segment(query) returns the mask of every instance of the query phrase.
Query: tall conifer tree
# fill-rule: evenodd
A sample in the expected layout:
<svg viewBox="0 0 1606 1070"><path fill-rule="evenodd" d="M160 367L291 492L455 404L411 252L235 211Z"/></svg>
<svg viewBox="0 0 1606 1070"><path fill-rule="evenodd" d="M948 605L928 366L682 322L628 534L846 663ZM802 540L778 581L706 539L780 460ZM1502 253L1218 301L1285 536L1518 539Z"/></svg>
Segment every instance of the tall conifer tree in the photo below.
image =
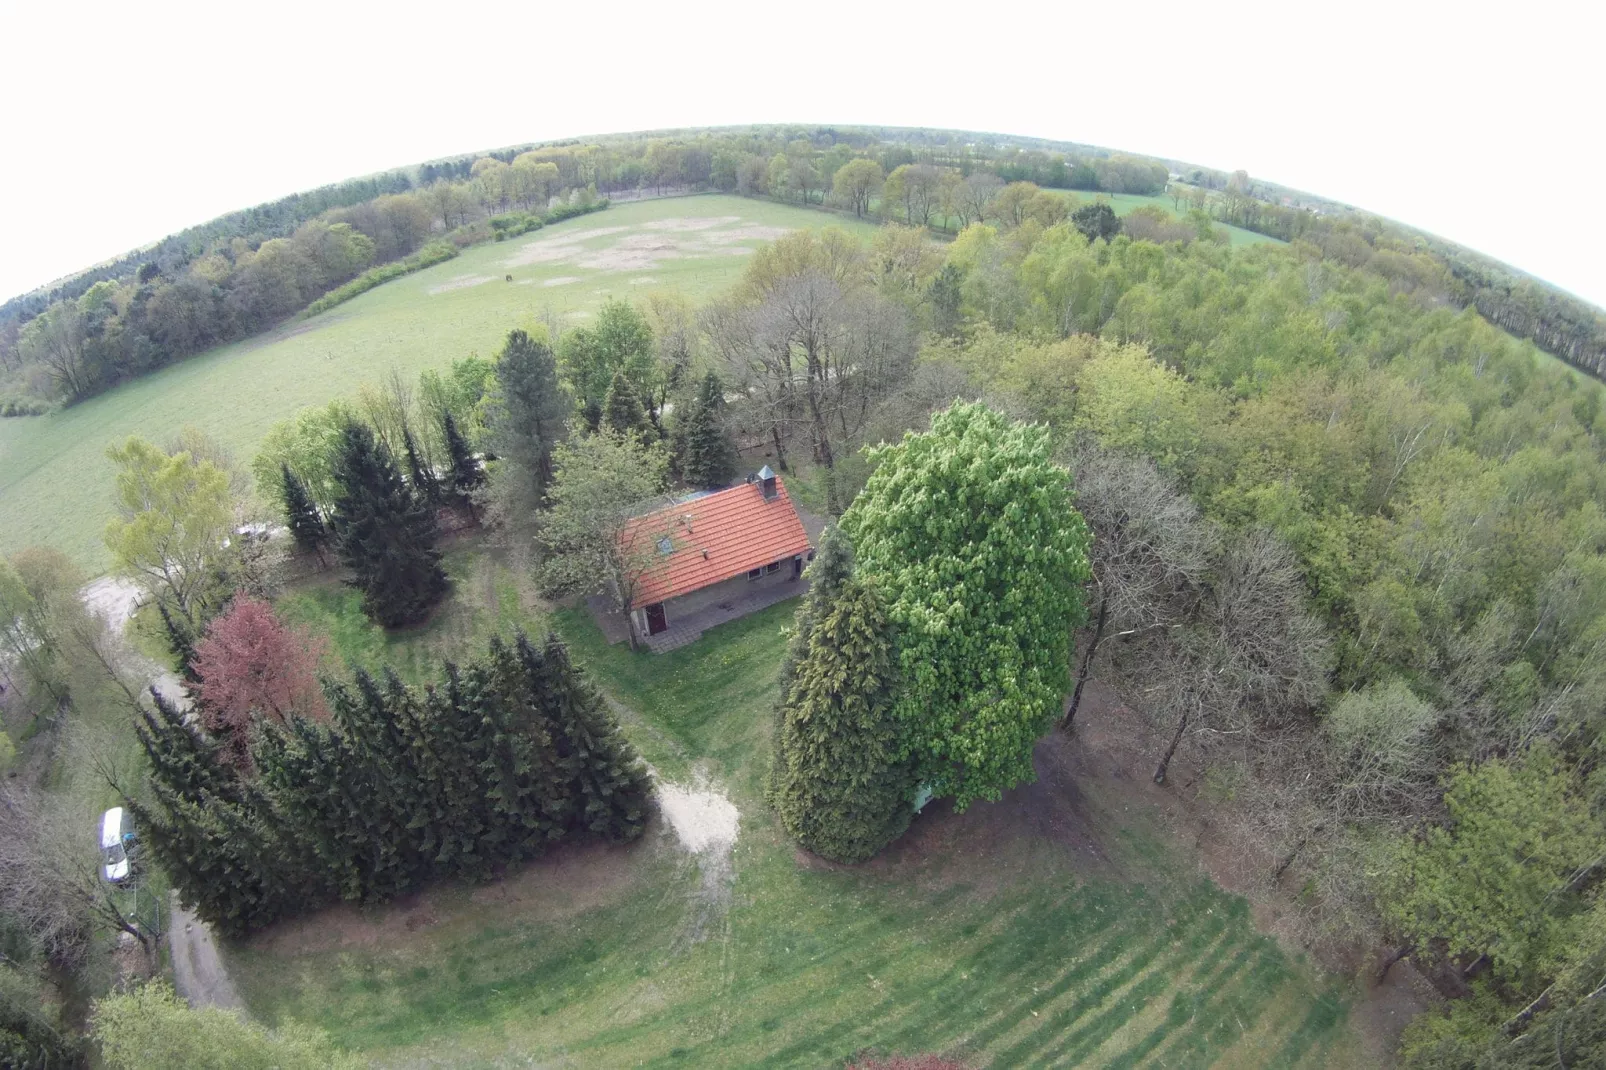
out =
<svg viewBox="0 0 1606 1070"><path fill-rule="evenodd" d="M441 490L439 482L431 467L422 460L416 441L409 428L403 427L403 437L409 470L410 485L416 497L429 504L439 504Z"/></svg>
<svg viewBox="0 0 1606 1070"><path fill-rule="evenodd" d="M484 484L485 475L480 463L474 456L450 411L445 411L442 418L442 430L449 457L451 469L450 479L454 491L460 499L466 501L471 493Z"/></svg>
<svg viewBox="0 0 1606 1070"><path fill-rule="evenodd" d="M354 421L345 427L335 472L341 489L334 512L341 559L354 574L352 583L364 592L363 607L366 615L388 628L417 623L444 594L448 583L433 545L436 533L433 516L402 479L387 451L376 442L368 428Z"/></svg>
<svg viewBox="0 0 1606 1070"><path fill-rule="evenodd" d="M194 644L196 638L184 616L171 611L166 600L158 597L157 604L169 648L177 658L179 672L187 680L193 683L198 681L193 665L195 655Z"/></svg>
<svg viewBox="0 0 1606 1070"><path fill-rule="evenodd" d="M897 678L890 624L876 587L852 575L850 547L839 529L826 535L819 560L829 567L811 575L810 599L800 611L798 647L788 662L768 794L788 832L810 851L835 861L849 863L867 860L908 828L915 785L913 767L891 707Z"/></svg>
<svg viewBox="0 0 1606 1070"><path fill-rule="evenodd" d="M324 561L324 551L330 540L330 531L304 483L286 463L281 468L282 483L287 525L298 549L317 556L320 562Z"/></svg>
<svg viewBox="0 0 1606 1070"><path fill-rule="evenodd" d="M648 418L635 385L629 380L622 369L615 372L609 386L603 406L602 425L621 434L653 435L655 430Z"/></svg>
<svg viewBox="0 0 1606 1070"><path fill-rule="evenodd" d="M619 842L635 839L644 831L650 782L644 763L609 712L601 696L569 658L566 649L556 635L549 633L539 653L524 635L518 636L520 654L546 697L560 740L560 751L566 760L571 774L570 792L577 800L574 831Z"/></svg>
<svg viewBox="0 0 1606 1070"><path fill-rule="evenodd" d="M724 423L724 399L723 384L715 372L709 371L700 385L697 394L688 407L684 423L679 429L678 440L681 476L688 484L707 489L716 489L726 486L734 476L736 468L736 450Z"/></svg>
<svg viewBox="0 0 1606 1070"><path fill-rule="evenodd" d="M489 404L490 443L499 457L519 470L518 478L524 481L526 494L539 501L552 477L552 451L566 436L566 419L572 405L559 380L556 360L550 348L520 329L510 332L496 364L496 387Z"/></svg>

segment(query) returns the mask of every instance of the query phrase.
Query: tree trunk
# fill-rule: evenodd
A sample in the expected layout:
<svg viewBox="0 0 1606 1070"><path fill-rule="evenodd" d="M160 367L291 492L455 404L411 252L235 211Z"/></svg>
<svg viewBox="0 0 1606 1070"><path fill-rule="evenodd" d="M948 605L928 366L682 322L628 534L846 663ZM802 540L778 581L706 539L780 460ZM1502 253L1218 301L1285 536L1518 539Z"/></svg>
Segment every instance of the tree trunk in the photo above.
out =
<svg viewBox="0 0 1606 1070"><path fill-rule="evenodd" d="M1176 731L1170 744L1160 762L1153 777L1154 783L1161 785L1165 783L1169 764L1185 732L1189 718L1189 706L1185 703Z"/></svg>
<svg viewBox="0 0 1606 1070"><path fill-rule="evenodd" d="M1549 1007L1550 996L1555 984L1552 984L1518 1014L1504 1025L1502 1031L1509 1036L1514 1036L1521 1031L1534 1016Z"/></svg>
<svg viewBox="0 0 1606 1070"><path fill-rule="evenodd" d="M1377 977L1377 983L1381 984L1386 977L1392 966L1410 954L1414 946L1406 943L1393 953L1383 965Z"/></svg>
<svg viewBox="0 0 1606 1070"><path fill-rule="evenodd" d="M1274 872L1274 880L1280 879L1291 866L1314 835L1322 830L1322 826L1318 825L1299 841L1278 865Z"/></svg>
<svg viewBox="0 0 1606 1070"><path fill-rule="evenodd" d="M1102 636L1107 621L1108 597L1105 593L1101 598L1099 610L1094 630L1081 664L1074 689L1068 709L1062 720L1062 725L1065 730L1070 731L1078 709L1085 684L1090 674L1091 664Z"/></svg>

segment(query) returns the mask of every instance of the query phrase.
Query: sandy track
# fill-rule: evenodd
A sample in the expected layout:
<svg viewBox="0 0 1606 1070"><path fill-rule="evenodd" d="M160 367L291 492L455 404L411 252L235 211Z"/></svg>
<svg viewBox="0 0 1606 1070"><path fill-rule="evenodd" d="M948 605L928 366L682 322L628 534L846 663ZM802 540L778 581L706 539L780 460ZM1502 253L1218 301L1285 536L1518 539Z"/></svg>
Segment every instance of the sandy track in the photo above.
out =
<svg viewBox="0 0 1606 1070"><path fill-rule="evenodd" d="M217 945L209 926L180 904L175 893L172 900L169 939L176 991L194 1007L216 1007L243 1012L244 1006L228 975L219 955Z"/></svg>

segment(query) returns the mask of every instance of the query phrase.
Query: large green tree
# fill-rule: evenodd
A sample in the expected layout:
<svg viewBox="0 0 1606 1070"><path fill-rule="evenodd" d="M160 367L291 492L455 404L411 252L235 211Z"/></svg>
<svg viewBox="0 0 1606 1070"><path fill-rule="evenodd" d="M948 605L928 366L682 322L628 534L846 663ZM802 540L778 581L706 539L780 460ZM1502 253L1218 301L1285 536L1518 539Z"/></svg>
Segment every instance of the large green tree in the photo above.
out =
<svg viewBox="0 0 1606 1070"><path fill-rule="evenodd" d="M556 360L549 346L519 329L510 332L495 367L495 384L486 402L490 449L499 457L495 479L507 512L528 515L538 507L552 477L553 449L567 437L566 420L572 404L558 377Z"/></svg>
<svg viewBox="0 0 1606 1070"><path fill-rule="evenodd" d="M392 458L364 425L354 423L346 426L336 475L342 490L336 503L334 519L342 562L353 572L352 584L363 591L363 612L385 627L398 627L417 622L439 601L447 589L447 579L439 564L439 553L434 547L436 533L433 515L400 475Z"/></svg>
<svg viewBox="0 0 1606 1070"><path fill-rule="evenodd" d="M184 451L170 454L142 438L130 437L123 445L109 448L106 454L118 468L116 480L118 516L108 524L104 540L120 570L150 588L158 598L172 606L194 630L204 625L208 607L215 608L221 574L226 570L235 518L227 472L209 461L198 459Z"/></svg>
<svg viewBox="0 0 1606 1070"><path fill-rule="evenodd" d="M979 404L958 403L932 417L930 432L906 434L902 442L870 451L876 470L841 523L854 542L862 575L877 581L886 593L889 616L899 631L900 693L895 708L922 776L937 795L952 795L960 808L977 799L997 799L1003 790L1033 777L1032 754L1036 741L1052 724L1068 688L1072 633L1083 617L1081 586L1089 577L1087 526L1072 505L1068 474L1051 462L1048 430L1011 421Z"/></svg>
<svg viewBox="0 0 1606 1070"><path fill-rule="evenodd" d="M555 457L555 476L550 495L550 508L543 516L539 539L547 555L543 565L545 582L555 590L608 594L621 611L628 609L643 579L665 559L660 544L674 533L653 525L635 522L643 505L661 493L667 484L668 457L661 446L645 444L638 438L604 431L579 438L559 448Z"/></svg>
<svg viewBox="0 0 1606 1070"><path fill-rule="evenodd" d="M564 334L560 344L560 354L565 377L588 426L594 430L599 424L610 385L616 372L621 372L636 387L639 397L652 397L656 373L655 344L650 322L635 306L626 301L610 300L603 305L592 324L570 330Z"/></svg>
<svg viewBox="0 0 1606 1070"><path fill-rule="evenodd" d="M837 862L856 863L871 857L908 828L916 785L913 762L903 744L904 727L892 713L898 675L890 622L876 586L852 575L851 544L838 529L830 529L808 574L811 586L800 610L795 640L784 676L768 795L788 832L810 851Z"/></svg>
<svg viewBox="0 0 1606 1070"><path fill-rule="evenodd" d="M1486 954L1500 977L1517 980L1550 973L1566 959L1574 928L1569 918L1590 873L1606 851L1606 835L1553 761L1538 752L1519 765L1497 760L1456 770L1443 797L1450 820L1446 826L1429 826L1417 837L1400 843L1392 864L1381 874L1385 917L1407 942L1420 947L1441 940L1449 955L1470 960Z"/></svg>

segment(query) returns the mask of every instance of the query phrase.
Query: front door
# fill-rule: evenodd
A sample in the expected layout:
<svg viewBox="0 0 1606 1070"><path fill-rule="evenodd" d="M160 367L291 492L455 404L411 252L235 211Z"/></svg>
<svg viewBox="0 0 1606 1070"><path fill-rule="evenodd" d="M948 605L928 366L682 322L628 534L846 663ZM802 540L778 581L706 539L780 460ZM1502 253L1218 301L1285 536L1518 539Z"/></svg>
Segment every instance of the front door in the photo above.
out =
<svg viewBox="0 0 1606 1070"><path fill-rule="evenodd" d="M667 622L665 610L663 603L656 603L646 607L647 626L649 635L655 635L667 630Z"/></svg>

